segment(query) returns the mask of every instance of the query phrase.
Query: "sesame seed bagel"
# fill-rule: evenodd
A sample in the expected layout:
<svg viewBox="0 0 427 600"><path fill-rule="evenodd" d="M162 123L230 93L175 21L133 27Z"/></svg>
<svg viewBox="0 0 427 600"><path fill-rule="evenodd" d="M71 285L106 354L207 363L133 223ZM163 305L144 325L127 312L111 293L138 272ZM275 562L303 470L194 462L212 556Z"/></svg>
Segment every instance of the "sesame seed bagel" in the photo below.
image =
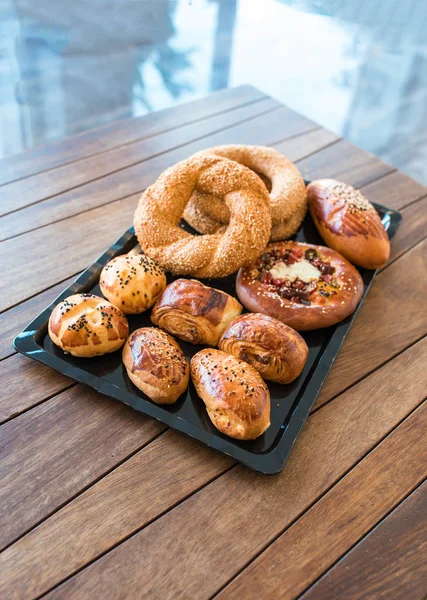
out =
<svg viewBox="0 0 427 600"><path fill-rule="evenodd" d="M232 274L243 265L250 264L262 251L269 239L271 228L271 212L268 192L259 177L245 167L233 161L211 155L198 155L181 162L166 170L141 196L134 218L135 231L142 250L168 271L177 275L189 275L206 278L219 278ZM221 197L230 212L229 224L220 232L207 235L195 236L183 230L179 225L186 206L195 191Z"/></svg>
<svg viewBox="0 0 427 600"><path fill-rule="evenodd" d="M296 166L283 155L275 149L263 146L247 145L225 145L211 148L198 153L194 156L216 155L233 160L257 173L269 190L271 207L272 220L271 241L275 241L285 239L293 235L299 228L305 216L307 208L305 184L303 179ZM196 190L186 207L183 218L195 229L204 234L211 234L220 231L229 221L230 215L221 198L206 194Z"/></svg>

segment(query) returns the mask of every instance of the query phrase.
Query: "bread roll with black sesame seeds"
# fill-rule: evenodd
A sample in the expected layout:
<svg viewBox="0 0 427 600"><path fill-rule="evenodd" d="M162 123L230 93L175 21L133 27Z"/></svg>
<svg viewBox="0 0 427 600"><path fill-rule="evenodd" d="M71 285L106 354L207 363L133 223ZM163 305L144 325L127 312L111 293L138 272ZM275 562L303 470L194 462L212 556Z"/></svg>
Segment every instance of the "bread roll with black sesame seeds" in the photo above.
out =
<svg viewBox="0 0 427 600"><path fill-rule="evenodd" d="M172 404L179 398L188 387L189 379L189 364L178 343L170 336L159 329L148 327L135 330L129 337L123 349L123 362L132 383L153 401L159 404Z"/></svg>
<svg viewBox="0 0 427 600"><path fill-rule="evenodd" d="M123 346L128 335L128 323L126 317L112 304L99 296L88 294L76 294L65 299L54 308L49 319L48 332L52 342L66 352L78 357L92 357L116 351Z"/></svg>
<svg viewBox="0 0 427 600"><path fill-rule="evenodd" d="M137 314L143 312L152 307L167 285L165 271L154 260L143 254L127 254L118 256L107 263L100 274L100 289L104 296L114 305L126 314Z"/></svg>
<svg viewBox="0 0 427 600"><path fill-rule="evenodd" d="M193 356L190 363L192 380L198 394L205 403L208 415L211 421L216 428L227 436L241 440L252 440L262 435L270 425L270 395L267 386L257 371L249 364L219 350L211 349L204 349Z"/></svg>

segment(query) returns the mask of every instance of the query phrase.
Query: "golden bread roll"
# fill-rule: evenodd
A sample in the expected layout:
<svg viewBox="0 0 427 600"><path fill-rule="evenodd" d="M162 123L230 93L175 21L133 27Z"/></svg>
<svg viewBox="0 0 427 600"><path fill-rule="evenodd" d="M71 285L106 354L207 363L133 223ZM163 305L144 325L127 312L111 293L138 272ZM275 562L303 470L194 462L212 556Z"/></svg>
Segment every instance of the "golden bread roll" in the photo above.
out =
<svg viewBox="0 0 427 600"><path fill-rule="evenodd" d="M128 333L128 323L126 317L114 306L103 298L90 294L76 294L67 298L55 307L49 319L48 333L53 342L63 350L77 357L91 357L113 352L122 347L126 340Z"/></svg>
<svg viewBox="0 0 427 600"><path fill-rule="evenodd" d="M169 333L183 340L196 344L205 344L213 346L217 345L219 338L234 318L242 312L242 306L236 299L224 292L207 286L196 280L177 279L167 287L155 305L151 314L151 319L153 323Z"/></svg>
<svg viewBox="0 0 427 600"><path fill-rule="evenodd" d="M100 289L104 296L114 305L127 314L135 314L143 312L155 304L158 297L166 287L166 276L163 270L154 260L143 254L125 254L117 257L108 262L103 269L100 276Z"/></svg>
<svg viewBox="0 0 427 600"><path fill-rule="evenodd" d="M209 418L215 427L221 432L233 438L241 440L251 440L261 436L270 425L270 395L267 386L257 371L247 363L217 349L204 349L194 355L191 361L191 375L196 391L205 404Z"/></svg>
<svg viewBox="0 0 427 600"><path fill-rule="evenodd" d="M327 245L337 251L354 264L367 269L377 269L384 265L390 257L390 242L386 231L377 212L370 202L357 190L350 186L331 179L324 179L312 182L307 189L310 213L320 234Z"/></svg>
<svg viewBox="0 0 427 600"><path fill-rule="evenodd" d="M135 330L129 337L123 349L123 362L132 383L153 401L159 404L172 404L181 396L188 387L189 379L189 364L178 343L169 335L158 329L148 327Z"/></svg>
<svg viewBox="0 0 427 600"><path fill-rule="evenodd" d="M284 384L290 383L301 374L308 356L308 347L301 335L291 328L276 319L260 313L249 313L237 317L224 333L219 342L218 347L222 350L252 365L261 375L265 379Z"/></svg>

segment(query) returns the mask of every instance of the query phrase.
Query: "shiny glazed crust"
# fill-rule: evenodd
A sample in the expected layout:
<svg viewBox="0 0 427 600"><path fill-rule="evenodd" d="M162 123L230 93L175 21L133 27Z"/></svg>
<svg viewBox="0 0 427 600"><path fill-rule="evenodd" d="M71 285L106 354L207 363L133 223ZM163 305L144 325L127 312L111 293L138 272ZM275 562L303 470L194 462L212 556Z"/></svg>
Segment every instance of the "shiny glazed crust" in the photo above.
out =
<svg viewBox="0 0 427 600"><path fill-rule="evenodd" d="M49 319L48 333L53 342L65 351L77 357L91 357L113 352L123 346L128 334L128 323L126 318L118 309L105 299L91 294L77 294L67 298L55 307Z"/></svg>
<svg viewBox="0 0 427 600"><path fill-rule="evenodd" d="M191 375L196 391L205 404L210 420L217 429L230 437L242 440L252 440L260 436L270 426L270 397L268 389L258 372L245 362L237 359L233 356L215 349L204 349L191 358Z"/></svg>
<svg viewBox="0 0 427 600"><path fill-rule="evenodd" d="M296 331L276 319L260 313L248 313L236 318L222 336L218 345L219 349L233 355L237 358L243 360L253 366L261 375L265 379L274 381L281 384L289 383L299 376L303 369L308 356L308 347L304 340Z"/></svg>
<svg viewBox="0 0 427 600"><path fill-rule="evenodd" d="M233 161L214 156L194 156L173 166L164 172L155 183L143 193L134 216L134 224L137 237L143 251L168 271L177 275L190 275L198 277L220 278L231 274L241 266L253 261L269 240L271 228L271 213L268 193L264 184L253 172ZM178 226L186 205L195 190L220 196L229 208L232 219L224 231L212 235L194 236Z"/></svg>
<svg viewBox="0 0 427 600"><path fill-rule="evenodd" d="M100 289L104 296L114 305L126 314L135 314L143 312L155 304L156 300L166 287L166 275L159 265L147 256L138 254L128 254L119 256L109 261L102 271L100 277Z"/></svg>
<svg viewBox="0 0 427 600"><path fill-rule="evenodd" d="M265 146L245 145L225 145L211 148L200 152L195 156L213 155L220 156L238 162L259 174L263 180L271 181L270 199L272 220L271 241L286 239L293 235L301 225L307 210L306 191L304 180L296 166L277 150ZM204 234L210 234L222 231L224 227L230 221L230 211L219 196L195 191L185 209L184 218L194 229Z"/></svg>
<svg viewBox="0 0 427 600"><path fill-rule="evenodd" d="M181 396L188 387L189 379L189 364L178 343L169 335L158 329L149 327L135 330L129 337L123 349L122 359L128 375L133 384L144 393L153 401L159 404L172 404Z"/></svg>
<svg viewBox="0 0 427 600"><path fill-rule="evenodd" d="M237 278L236 287L237 295L244 306L251 312L261 312L279 320L298 331L309 330L331 326L339 322L354 312L362 296L364 287L360 274L348 261L332 249L322 246L289 241L268 245L267 251L277 248L291 248L295 246L304 251L310 248L314 249L336 269L335 277L341 287L328 297L316 293L310 306L300 304L279 296L277 292L269 289L258 280L260 271L255 264L249 267L240 269Z"/></svg>
<svg viewBox="0 0 427 600"><path fill-rule="evenodd" d="M388 236L377 212L370 202L357 190L350 186L331 179L313 181L307 188L310 213L320 234L327 245L334 249L354 264L367 269L376 269L384 265L390 257L390 244Z"/></svg>
<svg viewBox="0 0 427 600"><path fill-rule="evenodd" d="M167 287L154 307L151 316L152 322L160 328L181 339L196 344L205 344L213 346L217 345L219 338L234 318L242 312L242 305L234 298L226 293L207 286L196 280L177 279Z"/></svg>

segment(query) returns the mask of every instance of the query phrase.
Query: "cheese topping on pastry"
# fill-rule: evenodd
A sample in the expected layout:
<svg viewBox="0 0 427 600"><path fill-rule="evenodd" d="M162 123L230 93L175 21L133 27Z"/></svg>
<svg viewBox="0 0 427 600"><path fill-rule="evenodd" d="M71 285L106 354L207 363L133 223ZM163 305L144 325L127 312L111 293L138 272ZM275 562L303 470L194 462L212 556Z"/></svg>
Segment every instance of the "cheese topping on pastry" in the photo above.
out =
<svg viewBox="0 0 427 600"><path fill-rule="evenodd" d="M281 261L275 264L270 271L271 277L274 279L285 279L292 282L298 279L306 283L320 279L321 271L319 270L308 261L303 259L304 260L288 265Z"/></svg>

